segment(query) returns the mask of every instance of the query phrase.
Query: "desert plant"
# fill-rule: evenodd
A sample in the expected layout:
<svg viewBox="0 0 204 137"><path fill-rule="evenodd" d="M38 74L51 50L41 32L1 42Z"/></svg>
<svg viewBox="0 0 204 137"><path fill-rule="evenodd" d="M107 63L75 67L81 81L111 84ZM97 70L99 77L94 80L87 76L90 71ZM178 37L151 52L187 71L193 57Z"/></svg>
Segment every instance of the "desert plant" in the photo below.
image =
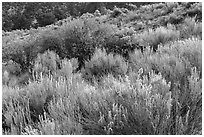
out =
<svg viewBox="0 0 204 137"><path fill-rule="evenodd" d="M52 24L56 21L55 16L52 12L48 13L42 13L37 17L37 21L39 24L39 26L44 26Z"/></svg>
<svg viewBox="0 0 204 137"><path fill-rule="evenodd" d="M132 81L133 79L128 76L124 79L119 80L113 77L109 77L105 80L104 87L99 86L98 88L89 88L83 91L80 95L79 101L80 103L79 107L81 111L84 121L82 121L83 127L87 130L88 134L133 134L164 134L168 133L168 126L170 118L171 106L171 99L170 84L163 79L161 75L157 75L153 72L151 72L150 80L146 76L142 78L140 74L144 73L140 70L136 79L136 81Z"/></svg>
<svg viewBox="0 0 204 137"><path fill-rule="evenodd" d="M179 25L181 26L180 30L181 28L181 38L187 38L185 39L192 37L197 37L201 39L202 39L202 23L197 21L195 21L195 17L193 18L187 18L185 19L183 24Z"/></svg>
<svg viewBox="0 0 204 137"><path fill-rule="evenodd" d="M202 47L201 40L200 40L197 38L189 38L191 39L187 39L179 41L174 42L170 44L165 45L165 46L160 48L159 51L160 52L166 53L174 56L181 59L189 73L190 75L190 70L192 67L196 67L198 71L202 73Z"/></svg>
<svg viewBox="0 0 204 137"><path fill-rule="evenodd" d="M72 15L83 15L75 18L70 17L51 25L28 30L17 30L9 32L2 31L2 49L3 71L2 80L3 84L2 91L2 134L41 135L79 135L83 134L88 135L159 135L189 135L202 134L202 48L201 15L202 3L159 3L138 7L138 8L133 5L134 9L130 11L124 8L119 8L115 7L113 11L103 8L99 9L102 14L101 16L98 10L94 15L88 13L82 14L87 10L82 10L81 6L89 7L92 5L96 6L89 10L94 12L100 4L72 3L71 6L76 6L77 8L71 7ZM64 11L60 6L54 7L54 13L47 8L43 11L38 13L45 13L49 19L41 19L43 23L54 21L54 18L63 18L58 10ZM8 21L9 17L6 22L11 23L6 26L3 21L4 29L12 29L13 25L13 21ZM22 17L15 21L22 23L24 19L23 14L28 7L22 7ZM17 13L12 13L14 9L10 9L9 16ZM71 4L63 4L66 8ZM114 5L107 3L111 8ZM30 6L36 6L32 2ZM102 6L108 6L105 2ZM80 8L83 12L79 13ZM4 12L4 16L8 12Z"/></svg>
<svg viewBox="0 0 204 137"><path fill-rule="evenodd" d="M100 80L104 75L111 74L116 77L120 75L122 76L126 74L127 70L127 64L122 57L118 55L108 54L106 52L99 49L98 48L95 52L95 53L91 59L91 60L85 63L85 67L83 72L83 78L91 82L93 82L93 79Z"/></svg>
<svg viewBox="0 0 204 137"><path fill-rule="evenodd" d="M158 27L160 28L156 28L156 30L153 30L151 29L147 31L145 31L140 34L135 35L135 36L134 40L137 44L138 40L140 45L145 47L150 46L155 52L158 48L159 43L160 44L164 44L171 41L175 41L179 39L180 35L179 31L173 30L175 29L170 28Z"/></svg>
<svg viewBox="0 0 204 137"><path fill-rule="evenodd" d="M35 61L33 71L37 72L38 73L42 72L42 73L46 74L50 73L54 74L57 70L58 69L59 69L60 60L58 55L52 51L48 51L50 50L47 51L43 54L38 54L38 56Z"/></svg>
<svg viewBox="0 0 204 137"><path fill-rule="evenodd" d="M2 115L3 117L2 122L3 134L5 131L5 133L10 131L13 134L20 134L21 130L22 132L22 127L26 126L27 125L32 124L31 114L29 108L29 100L28 98L23 96L24 95L27 93L17 87L15 87L11 88L11 87L4 86L3 88L2 107Z"/></svg>

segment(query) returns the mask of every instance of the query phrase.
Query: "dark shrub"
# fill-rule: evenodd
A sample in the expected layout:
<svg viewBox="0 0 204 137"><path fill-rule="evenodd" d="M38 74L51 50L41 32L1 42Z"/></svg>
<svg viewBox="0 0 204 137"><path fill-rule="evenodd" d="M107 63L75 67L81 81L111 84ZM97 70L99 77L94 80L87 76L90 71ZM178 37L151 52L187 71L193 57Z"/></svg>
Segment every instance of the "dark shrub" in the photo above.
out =
<svg viewBox="0 0 204 137"><path fill-rule="evenodd" d="M37 21L39 25L40 26L44 26L52 24L56 21L55 16L52 12L48 12L50 13L42 13L37 17Z"/></svg>
<svg viewBox="0 0 204 137"><path fill-rule="evenodd" d="M122 14L123 13L119 8L115 7L110 16L110 17L115 18Z"/></svg>

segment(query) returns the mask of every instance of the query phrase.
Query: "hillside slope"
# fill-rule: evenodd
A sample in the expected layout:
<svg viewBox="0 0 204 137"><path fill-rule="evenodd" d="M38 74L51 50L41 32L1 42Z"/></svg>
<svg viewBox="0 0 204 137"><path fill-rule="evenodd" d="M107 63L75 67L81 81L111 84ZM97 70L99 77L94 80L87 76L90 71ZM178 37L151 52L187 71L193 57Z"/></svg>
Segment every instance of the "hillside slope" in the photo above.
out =
<svg viewBox="0 0 204 137"><path fill-rule="evenodd" d="M47 134L58 135L74 134L81 135L193 135L202 134L202 3L155 3L138 6L130 4L131 9L115 7L112 9L97 10L93 13L86 13L80 16L66 18L44 27L32 28L28 30L14 30L9 32L3 31L2 36L2 74L2 130L3 134L33 135L45 135Z"/></svg>

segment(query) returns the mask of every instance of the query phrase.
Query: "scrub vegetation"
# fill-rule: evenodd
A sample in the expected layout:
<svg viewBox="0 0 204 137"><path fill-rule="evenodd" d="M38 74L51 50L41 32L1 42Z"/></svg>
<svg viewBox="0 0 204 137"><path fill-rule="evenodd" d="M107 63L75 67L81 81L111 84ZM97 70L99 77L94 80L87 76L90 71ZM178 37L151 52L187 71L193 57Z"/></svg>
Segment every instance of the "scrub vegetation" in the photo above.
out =
<svg viewBox="0 0 204 137"><path fill-rule="evenodd" d="M202 135L202 3L185 3L169 2L167 3L148 3L144 4L130 3L112 3L112 8L103 3L99 8L88 12L79 12L84 3L75 3L75 11L66 11L64 17L59 7L45 12L46 8L34 16L35 9L28 14L33 18L27 18L26 9L21 14L17 14L21 8L21 3L10 3L10 8L8 12L9 3L3 4L3 20L2 47L2 134L7 135ZM9 27L9 19L18 15L27 25L22 28L11 20ZM37 24L30 25L31 19L37 19Z"/></svg>

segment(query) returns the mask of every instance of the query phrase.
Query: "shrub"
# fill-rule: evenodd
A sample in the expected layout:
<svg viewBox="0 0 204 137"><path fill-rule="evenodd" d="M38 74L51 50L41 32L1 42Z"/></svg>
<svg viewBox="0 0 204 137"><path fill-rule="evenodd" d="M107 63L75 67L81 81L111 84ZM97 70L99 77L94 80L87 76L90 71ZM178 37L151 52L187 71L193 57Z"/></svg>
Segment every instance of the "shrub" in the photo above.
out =
<svg viewBox="0 0 204 137"><path fill-rule="evenodd" d="M153 53L149 50L147 51L146 49L145 52L142 53L142 51L137 49L135 49L133 53L130 53L130 59L128 60L129 64L129 67L130 71L137 72L141 69L139 68L143 68L143 72L144 70L143 74L147 75L152 69L152 68L151 64L150 64L146 62L147 58Z"/></svg>
<svg viewBox="0 0 204 137"><path fill-rule="evenodd" d="M57 20L61 20L65 18L66 18L66 14L64 14L62 10L58 8L55 8L53 12L54 15Z"/></svg>
<svg viewBox="0 0 204 137"><path fill-rule="evenodd" d="M181 38L188 39L186 38L197 37L201 39L202 39L202 23L200 22L195 21L195 18L186 18L180 28L181 32L180 31L181 35Z"/></svg>
<svg viewBox="0 0 204 137"><path fill-rule="evenodd" d="M54 117L53 113L58 111L50 111L53 109L57 110L57 106L56 108L49 109L52 105L52 101L58 100L63 97L69 97L68 99L70 102L72 98L73 103L69 104L73 109L75 106L76 99L72 92L71 88L76 89L75 83L77 83L76 76L71 79L58 78L56 81L52 76L43 76L41 72L41 78L37 77L34 81L30 82L26 87L21 88L21 89L17 87L13 88L7 87L4 86L3 91L3 117L5 118L3 121L5 130L5 134L7 134L7 130L9 130L8 133L15 134L32 134L32 130L37 128L31 124L39 122L37 129L34 134L53 134L51 133L60 134L78 134L81 132L80 125L76 122L72 120L72 119L76 115L72 115L70 120L66 115L65 119L57 119L61 117ZM53 116L53 118L57 118L53 121L51 121L51 124L54 122L55 126L55 131L48 129L52 126L48 120L44 115L44 112L49 112L48 117ZM69 110L70 114L75 114L73 110ZM68 103L64 100L63 102L68 105ZM69 94L68 94L67 90L71 90ZM58 104L54 102L54 106ZM30 127L30 125L32 129L26 129ZM39 116L43 116L40 119Z"/></svg>
<svg viewBox="0 0 204 137"><path fill-rule="evenodd" d="M47 51L43 54L38 54L38 56L35 61L33 71L37 72L38 73L42 72L44 74L50 74L48 73L54 74L57 70L58 69L59 69L60 60L58 55L52 51L48 51L50 50Z"/></svg>
<svg viewBox="0 0 204 137"><path fill-rule="evenodd" d="M12 86L16 86L17 82L17 76L16 78L17 74L19 76L21 72L21 70L20 65L14 62L10 61L6 62L6 63L2 65L2 83L3 85Z"/></svg>
<svg viewBox="0 0 204 137"><path fill-rule="evenodd" d="M133 21L141 19L141 18L137 13L136 11L130 11L127 13L127 17L125 19L126 22L131 21Z"/></svg>
<svg viewBox="0 0 204 137"><path fill-rule="evenodd" d="M95 18L91 18L87 19L75 19L68 24L63 27L62 28L62 36L64 39L65 45L64 45L66 53L68 59L75 58L77 58L79 62L79 68L83 67L84 66L84 62L89 59L93 54L95 50L95 48L99 47L103 47L104 43L106 43L105 39L110 38L110 36L114 34L114 30L117 28L113 25L112 25L105 23L101 23L95 20Z"/></svg>
<svg viewBox="0 0 204 137"><path fill-rule="evenodd" d="M9 72L5 70L6 71L2 71L2 84L4 85L8 85L10 77L9 79Z"/></svg>
<svg viewBox="0 0 204 137"><path fill-rule="evenodd" d="M18 75L22 72L21 71L20 65L12 61L10 61L6 62L6 63L2 65L2 71L6 70L7 71L11 74L14 75Z"/></svg>
<svg viewBox="0 0 204 137"><path fill-rule="evenodd" d="M108 56L106 52L99 49L97 50L96 50L94 55L93 56L90 61L85 63L85 67L83 72L83 78L91 82L93 82L93 79L100 80L104 75L111 74L116 77L120 75L122 75L126 74L127 70L127 64L121 56L117 55L109 54Z"/></svg>
<svg viewBox="0 0 204 137"><path fill-rule="evenodd" d="M132 134L136 135L145 134L151 135L178 134L202 134L202 44L201 31L202 25L199 21L201 17L201 3L162 3L151 5L143 6L139 9L134 11L128 11L124 9L115 8L109 15L98 16L96 17L91 14L87 14L75 19L67 19L59 22L54 25L50 25L42 28L27 30L18 30L10 32L3 32L2 46L3 54L3 62L7 62L11 60L8 66L3 66L2 111L2 122L3 134L41 135L66 134L96 134L105 134L109 135ZM183 20L187 14L191 17L198 15L193 18L187 18L184 22ZM184 23L175 25L165 24L169 22L176 23ZM61 18L61 14L57 11L55 15ZM166 26L156 28L162 24ZM128 22L136 20L138 22ZM155 18L152 20L147 20L151 18ZM31 71L33 75L31 80Z"/></svg>
<svg viewBox="0 0 204 137"><path fill-rule="evenodd" d="M54 90L55 88L55 84L52 80L48 80L50 79L46 77L45 78L41 77L41 79L35 81L27 85L28 86L24 89L28 91L28 94L26 95L29 99L29 104L30 112L32 112L32 120L35 122L39 121L39 115L43 115L44 111L47 111L47 105L52 98L56 93Z"/></svg>
<svg viewBox="0 0 204 137"><path fill-rule="evenodd" d="M70 59L72 60L66 60L68 59L61 60L61 67L60 71L63 71L61 72L67 75L67 76L72 74L78 67L78 60L74 58Z"/></svg>
<svg viewBox="0 0 204 137"><path fill-rule="evenodd" d="M184 19L184 17L180 15L174 14L176 13L171 13L167 19L168 23L172 24L177 25L181 23L182 23L182 22Z"/></svg>
<svg viewBox="0 0 204 137"><path fill-rule="evenodd" d="M182 61L185 65L187 71L190 73L190 69L193 67L196 67L198 71L202 73L202 44L201 40L200 40L196 38L189 38L191 39L187 39L180 41L174 42L168 45L168 44L158 50L161 52L162 52L176 56L178 58L182 59Z"/></svg>
<svg viewBox="0 0 204 137"><path fill-rule="evenodd" d="M63 94L60 94L60 98L57 99L50 102L48 109L50 117L52 117L54 121L52 122L54 125L54 130L55 128L54 134L69 135L73 134L78 135L83 133L82 125L79 122L78 124L79 120L80 114L77 114L76 111L78 109L74 108L77 107L76 100L74 100L75 98L76 97L72 95L64 97L63 98ZM48 132L46 131L48 130L44 129L45 132Z"/></svg>
<svg viewBox="0 0 204 137"><path fill-rule="evenodd" d="M90 35L90 28L91 24L94 29L97 23L95 24L92 23L86 25L85 23L86 22L81 19L76 19L66 25L62 28L63 36L65 43L65 52L67 56L65 56L69 59L73 58L77 58L79 62L79 66L81 67L84 63L85 60L89 59L92 54L94 51L95 46Z"/></svg>
<svg viewBox="0 0 204 137"><path fill-rule="evenodd" d="M31 126L29 125L25 127L24 130L26 131L22 131L21 134L22 135L40 135L39 131Z"/></svg>
<svg viewBox="0 0 204 137"><path fill-rule="evenodd" d="M62 113L60 113L62 111L58 110L60 111L59 114L57 115L61 115L61 117L59 116L54 118L60 118L55 120L48 117L49 115L45 113L44 114L43 116L40 116L40 121L38 125L39 130L41 135L77 135L82 134L82 130L83 131L80 126L82 126L81 125L72 120L70 117L68 117ZM65 107L61 106L59 107L63 107L63 108ZM66 111L63 112L66 113ZM53 116L52 113L51 116ZM57 105L59 105L58 103Z"/></svg>
<svg viewBox="0 0 204 137"><path fill-rule="evenodd" d="M202 19L202 3L201 2L197 2L195 3L191 3L190 5L191 7L186 11L186 15L190 17L195 17L196 15L196 20L201 21Z"/></svg>
<svg viewBox="0 0 204 137"><path fill-rule="evenodd" d="M42 13L37 17L37 21L40 27L41 25L41 27L44 26L49 25L54 23L56 21L55 16L52 12L48 12L50 13Z"/></svg>
<svg viewBox="0 0 204 137"><path fill-rule="evenodd" d="M156 30L155 31L151 29L147 31L142 32L142 33L135 36L134 40L136 43L139 42L140 46L146 47L149 46L155 51L157 50L159 44L164 44L171 41L177 41L175 40L179 39L180 35L179 31L173 30L175 29L161 27L160 28L156 28Z"/></svg>
<svg viewBox="0 0 204 137"><path fill-rule="evenodd" d="M96 88L89 88L87 92L82 92L79 99L80 103L80 109L85 120L82 122L85 129L87 129L88 134L126 134L163 134L167 132L168 126L168 121L171 109L171 102L170 85L166 83L164 79L159 74L159 76L152 72L150 79L138 77L136 81L132 81L130 77L128 76L121 81L112 77L108 77L105 83L107 86Z"/></svg>
<svg viewBox="0 0 204 137"><path fill-rule="evenodd" d="M24 71L28 68L28 63L26 61L26 57L23 53L25 46L27 46L27 45L26 41L15 41L11 43L9 43L6 45L4 45L2 50L4 51L3 58L5 58L9 60L7 61L12 60L14 62L18 63L20 66L23 72Z"/></svg>
<svg viewBox="0 0 204 137"><path fill-rule="evenodd" d="M168 120L170 119L171 105L171 101L172 101L171 97L170 84L165 81L165 80L160 74L158 75L151 71L149 79L145 76L141 79L138 77L135 84L134 83L135 87L133 90L137 95L134 96L135 100L135 104L131 107L131 112L129 113L131 118L129 119L133 119L134 123L132 123L133 125L137 123L142 125L141 128L137 126L137 132L143 134L168 134Z"/></svg>
<svg viewBox="0 0 204 137"><path fill-rule="evenodd" d="M10 86L8 87L13 87L24 86L29 82L30 76L28 73L25 73L17 76L15 75L11 75L13 74L5 70L3 73L2 78L3 78L2 80L2 84L5 85Z"/></svg>
<svg viewBox="0 0 204 137"><path fill-rule="evenodd" d="M24 38L15 37L14 40L12 40L3 44L3 49L2 49L4 54L3 55L3 59L7 61L11 60L15 63L17 63L20 67L22 73L24 73L28 71L28 70L32 68L32 63L33 61L36 57L39 51L39 47L36 45L38 41L38 35L36 35L35 33L27 36L28 37L24 39ZM22 31L19 32L22 33ZM10 37L9 35L8 38Z"/></svg>
<svg viewBox="0 0 204 137"><path fill-rule="evenodd" d="M41 53L41 54L47 51L48 50L55 52L60 58L65 58L66 56L64 49L64 45L63 36L62 38L61 34L59 30L52 30L52 27L49 28L44 30L43 30L38 34L38 38L35 41L35 47L38 47L38 52L36 53Z"/></svg>
<svg viewBox="0 0 204 137"><path fill-rule="evenodd" d="M2 128L3 133L10 132L12 133L10 134L20 134L21 130L22 131L21 127L23 127L27 125L32 123L30 110L29 109L29 102L28 98L22 96L26 94L23 90L18 88L19 87L10 88L12 87L3 86L2 92Z"/></svg>
<svg viewBox="0 0 204 137"><path fill-rule="evenodd" d="M162 77L161 73L155 75L155 72L151 71L148 76L143 75L143 69L140 69L135 75L131 75L118 79L110 75L102 80L104 84L101 86L96 85L92 86L82 81L73 81L73 79L65 79L62 77L57 80L52 79L52 77L44 77L31 83L25 88L22 90L4 87L3 90L3 114L8 125L9 120L14 119L11 123L18 124L12 127L12 134L90 134L129 134L196 134L200 134L201 128L200 120L202 115L201 112L201 80L195 67L191 72L188 83L190 88L187 86L182 90L174 89L170 91L170 84ZM38 118L37 127L31 125L34 114L41 117ZM22 109L25 110L25 114L21 114ZM22 126L20 126L22 121L26 123ZM187 105L187 110L182 110L186 108L185 105ZM45 109L48 113L43 113ZM24 120L24 115L28 122ZM196 119L194 115L198 116ZM16 103L18 105L12 105Z"/></svg>
<svg viewBox="0 0 204 137"><path fill-rule="evenodd" d="M200 72L195 69L197 68L192 68L191 72L191 76L188 77L190 90L190 100L189 104L190 108L189 107L190 113L188 117L188 123L185 124L189 127L186 129L190 129L190 126L192 130L187 130L186 134L201 134L202 126L203 125L199 122L202 118L202 85L202 80L200 76L199 75Z"/></svg>
<svg viewBox="0 0 204 137"><path fill-rule="evenodd" d="M180 90L176 89L173 90L174 101L172 103L172 125L171 123L173 129L171 134L202 134L201 131L201 125L199 122L202 118L202 114L201 106L202 102L201 84L201 80L197 71L196 68L192 68L191 73L191 75L187 78L188 82L184 83L184 88Z"/></svg>
<svg viewBox="0 0 204 137"><path fill-rule="evenodd" d="M150 52L150 54L148 54L148 51L145 51L144 55L141 54L139 58L138 55L139 54L141 53L135 52L135 54L131 55L130 60L130 75L136 71L136 72L139 71L140 67L144 70L144 75L148 75L149 77L149 74L152 70L156 72L157 74L161 73L164 78L169 82L171 82L173 83L171 87L172 88L174 84L174 83L178 82L181 83L186 75L186 70L184 64L182 60L178 58L173 55L155 53L155 54Z"/></svg>
<svg viewBox="0 0 204 137"><path fill-rule="evenodd" d="M115 18L122 14L124 12L120 11L122 10L116 7L114 7L113 11L112 11L110 16L111 18Z"/></svg>
<svg viewBox="0 0 204 137"><path fill-rule="evenodd" d="M24 16L26 15L16 15L18 16L13 16L11 19L13 22L12 30L21 29L29 29L31 25L32 19L29 17Z"/></svg>
<svg viewBox="0 0 204 137"><path fill-rule="evenodd" d="M199 73L201 73L195 68L197 67L195 67L191 69L191 74L188 78L190 89L190 93L192 98L191 98L193 102L196 102L202 98L202 84L201 86L202 80Z"/></svg>
<svg viewBox="0 0 204 137"><path fill-rule="evenodd" d="M148 63L146 64L151 64L152 70L156 71L157 73L160 72L161 72L162 76L167 80L173 82L181 81L182 79L186 74L186 72L184 64L181 59L178 58L174 56L166 54L162 54L160 55L156 55L150 56L147 60Z"/></svg>

